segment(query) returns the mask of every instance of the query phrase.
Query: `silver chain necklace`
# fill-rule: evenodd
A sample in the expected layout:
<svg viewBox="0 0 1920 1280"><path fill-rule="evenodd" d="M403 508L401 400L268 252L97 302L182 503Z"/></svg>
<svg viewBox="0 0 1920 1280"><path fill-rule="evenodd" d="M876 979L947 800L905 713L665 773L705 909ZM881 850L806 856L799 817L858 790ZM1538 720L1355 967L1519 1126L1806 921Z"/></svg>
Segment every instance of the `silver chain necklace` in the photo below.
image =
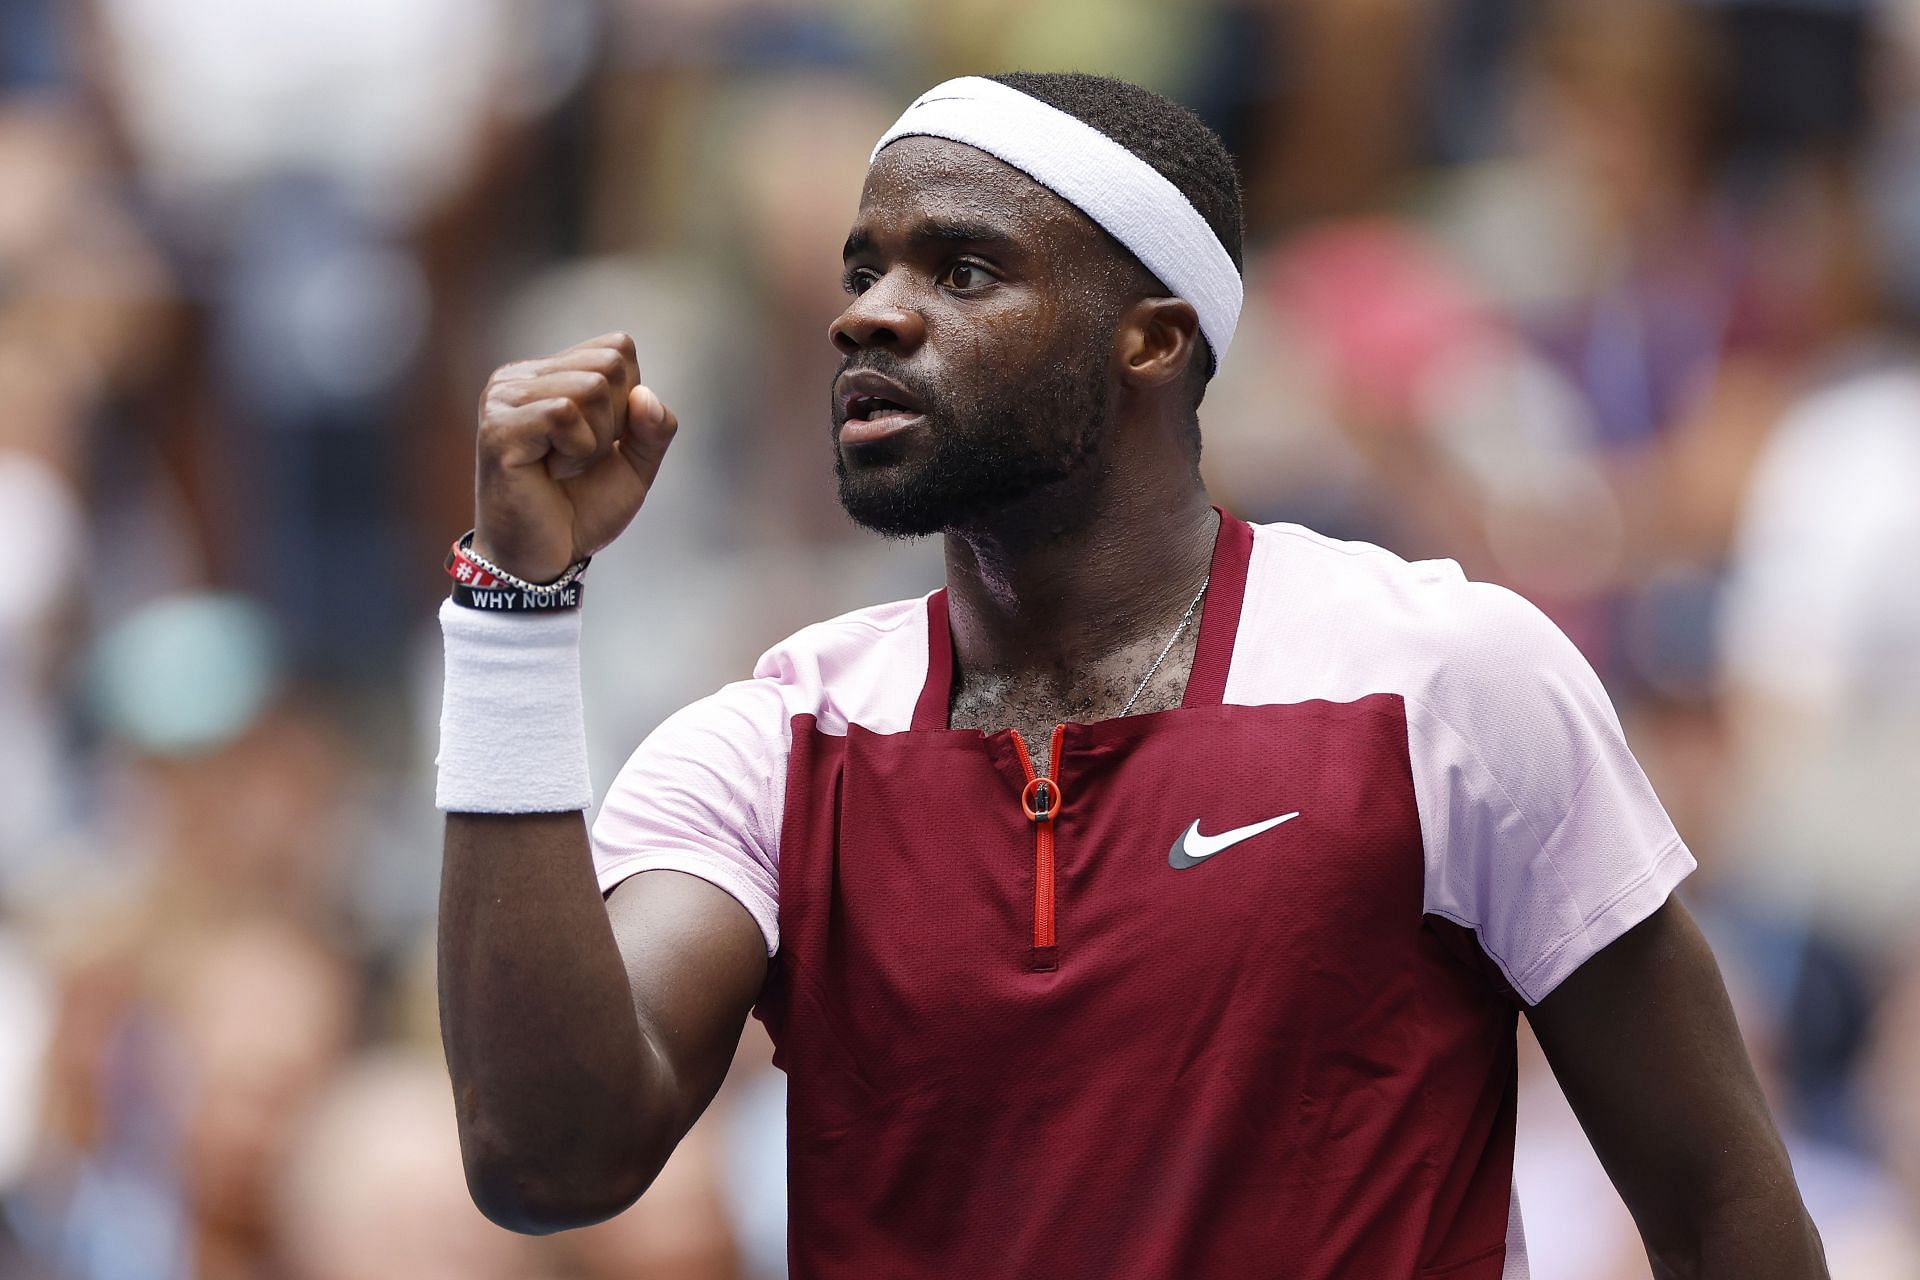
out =
<svg viewBox="0 0 1920 1280"><path fill-rule="evenodd" d="M1128 715L1172 649L1191 621L1210 583L1210 570L1184 613L1180 622L1119 714L1123 718Z"/></svg>

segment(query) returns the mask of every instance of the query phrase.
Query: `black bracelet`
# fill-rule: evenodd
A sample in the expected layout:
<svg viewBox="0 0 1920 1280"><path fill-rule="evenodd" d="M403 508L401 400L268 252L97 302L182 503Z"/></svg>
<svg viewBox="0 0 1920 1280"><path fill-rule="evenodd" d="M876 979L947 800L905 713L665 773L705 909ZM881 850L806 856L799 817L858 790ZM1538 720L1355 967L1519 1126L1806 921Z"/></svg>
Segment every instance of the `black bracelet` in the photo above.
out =
<svg viewBox="0 0 1920 1280"><path fill-rule="evenodd" d="M580 608L585 584L577 578L567 583L529 589L513 587L472 587L457 583L452 588L451 598L456 605L479 610L506 613L550 612Z"/></svg>

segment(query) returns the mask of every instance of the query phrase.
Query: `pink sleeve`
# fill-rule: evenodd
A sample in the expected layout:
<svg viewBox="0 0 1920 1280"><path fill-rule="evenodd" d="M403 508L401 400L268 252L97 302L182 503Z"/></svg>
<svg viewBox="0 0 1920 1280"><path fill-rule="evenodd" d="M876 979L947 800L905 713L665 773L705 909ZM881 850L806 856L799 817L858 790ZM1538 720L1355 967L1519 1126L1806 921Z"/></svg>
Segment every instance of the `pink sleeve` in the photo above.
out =
<svg viewBox="0 0 1920 1280"><path fill-rule="evenodd" d="M703 878L736 898L760 926L770 957L778 947L778 863L790 734L780 684L763 678L732 684L674 714L656 728L632 754L615 781L592 828L592 853L602 893L642 870L671 869Z"/></svg>
<svg viewBox="0 0 1920 1280"><path fill-rule="evenodd" d="M1408 698L1409 741L1426 851L1426 910L1472 929L1522 1000L1536 1004L1580 965L1659 907L1695 864L1626 744L1619 721L1595 673L1565 636L1530 603L1501 587L1462 583L1462 611L1450 626L1449 655L1425 691Z"/></svg>

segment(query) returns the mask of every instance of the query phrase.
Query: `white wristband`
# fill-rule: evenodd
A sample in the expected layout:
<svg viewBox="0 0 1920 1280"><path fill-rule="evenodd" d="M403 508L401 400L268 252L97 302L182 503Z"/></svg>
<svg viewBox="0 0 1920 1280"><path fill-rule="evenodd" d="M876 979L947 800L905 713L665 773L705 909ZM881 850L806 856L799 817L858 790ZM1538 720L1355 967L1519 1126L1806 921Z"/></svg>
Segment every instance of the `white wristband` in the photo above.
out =
<svg viewBox="0 0 1920 1280"><path fill-rule="evenodd" d="M504 814L585 810L592 804L580 670L581 615L579 609L530 614L503 614L462 607L449 600L439 610L445 648L445 673L438 767L437 804L442 811Z"/></svg>

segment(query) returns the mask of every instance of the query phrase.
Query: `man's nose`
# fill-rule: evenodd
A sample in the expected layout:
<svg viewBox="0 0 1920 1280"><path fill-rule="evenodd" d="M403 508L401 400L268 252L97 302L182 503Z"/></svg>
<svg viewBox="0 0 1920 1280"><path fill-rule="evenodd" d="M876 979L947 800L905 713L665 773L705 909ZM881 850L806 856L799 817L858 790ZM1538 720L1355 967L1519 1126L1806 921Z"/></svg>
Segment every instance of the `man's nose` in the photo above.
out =
<svg viewBox="0 0 1920 1280"><path fill-rule="evenodd" d="M918 310L906 304L883 278L854 299L828 329L830 340L841 353L849 355L867 348L887 348L902 352L911 351L924 341L926 333L925 319Z"/></svg>

